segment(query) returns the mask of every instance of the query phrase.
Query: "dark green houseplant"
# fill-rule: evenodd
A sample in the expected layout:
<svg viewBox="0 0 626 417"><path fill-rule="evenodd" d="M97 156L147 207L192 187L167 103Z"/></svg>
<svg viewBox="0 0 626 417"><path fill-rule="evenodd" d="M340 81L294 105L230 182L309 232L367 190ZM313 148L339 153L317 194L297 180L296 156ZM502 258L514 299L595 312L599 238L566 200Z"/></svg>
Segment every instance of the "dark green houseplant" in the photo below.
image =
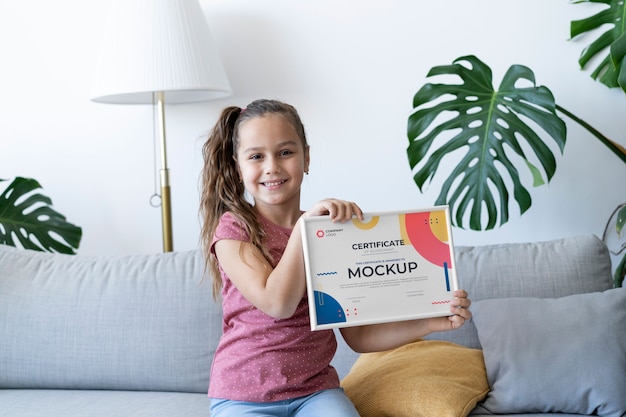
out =
<svg viewBox="0 0 626 417"><path fill-rule="evenodd" d="M53 209L51 199L37 191L42 187L35 179L16 177L0 195L0 244L12 246L20 246L26 249L73 254L79 246L82 235L82 229L68 222L64 216ZM0 182L6 181L0 178Z"/></svg>
<svg viewBox="0 0 626 417"><path fill-rule="evenodd" d="M414 111L409 117L407 131L409 142L407 153L417 186L422 190L425 184L433 179L443 159L451 155L461 158L445 181L435 204L450 205L453 225L478 231L490 229L508 222L510 208L514 201L523 215L532 205L530 193L522 180L520 169L529 171L535 187L551 180L557 169L555 153L562 152L566 143L566 126L561 114L580 124L626 164L626 149L603 135L597 130L555 102L553 95L547 87L536 85L534 73L526 66L512 64L497 89L493 86L491 69L477 57L469 55L454 60L452 64L432 67L427 76L454 79L452 83L427 83L415 94L413 103ZM582 68L596 55L609 47L609 53L592 74L595 79L610 87L620 87L626 92L626 28L620 24L626 11L626 5L616 0L593 1L606 4L608 8L587 19L571 22L571 36L576 37L608 23L610 28L582 52L579 62ZM621 237L626 216L626 207L622 205L616 209L609 222L613 221L615 232ZM614 284L620 287L626 273L626 254L615 269Z"/></svg>

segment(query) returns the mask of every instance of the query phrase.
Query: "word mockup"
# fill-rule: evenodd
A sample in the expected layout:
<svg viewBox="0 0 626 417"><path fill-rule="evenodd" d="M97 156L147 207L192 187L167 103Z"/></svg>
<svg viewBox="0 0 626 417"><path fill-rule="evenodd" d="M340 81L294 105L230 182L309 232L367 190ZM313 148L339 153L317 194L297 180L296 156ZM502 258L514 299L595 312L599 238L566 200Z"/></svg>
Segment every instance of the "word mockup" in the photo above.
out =
<svg viewBox="0 0 626 417"><path fill-rule="evenodd" d="M302 230L308 297L312 330L316 330L450 315L449 304L453 297L452 292L458 288L455 267L448 206L439 206L431 208L407 211L368 213L362 222L355 218L345 223L333 223L328 216L303 218Z"/></svg>

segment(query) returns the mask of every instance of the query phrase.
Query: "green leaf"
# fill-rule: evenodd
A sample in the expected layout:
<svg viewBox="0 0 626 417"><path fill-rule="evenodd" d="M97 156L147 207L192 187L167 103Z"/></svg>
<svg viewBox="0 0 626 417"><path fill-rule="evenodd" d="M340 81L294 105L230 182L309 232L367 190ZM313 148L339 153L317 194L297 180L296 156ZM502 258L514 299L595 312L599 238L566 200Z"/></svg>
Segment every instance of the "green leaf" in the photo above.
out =
<svg viewBox="0 0 626 417"><path fill-rule="evenodd" d="M626 222L626 205L620 209L617 214L616 223L616 231L619 239L621 239L623 230L624 230L624 226Z"/></svg>
<svg viewBox="0 0 626 417"><path fill-rule="evenodd" d="M36 180L19 177L16 177L0 196L0 244L16 246L16 239L23 248L35 250L74 254L79 245L82 235L82 229L66 221L66 218L51 207L52 201L47 197L34 191L42 188Z"/></svg>
<svg viewBox="0 0 626 417"><path fill-rule="evenodd" d="M551 137L561 153L565 145L566 125L557 115L553 96L546 87L535 85L535 76L529 68L518 65L510 66L497 91L493 88L491 68L472 55L458 58L450 65L433 67L427 77L445 76L462 82L453 84L426 84L414 95L414 111L409 117L407 131L409 142L407 153L415 181L420 190L433 179L440 165L449 166L446 158L453 155L460 159L444 183L435 204L449 204L454 225L464 229L465 218L469 212L469 225L472 230L493 229L499 220L501 226L509 219L509 195L513 196L523 214L531 205L530 195L522 183L516 162L529 171L536 183L538 174L544 183L550 181L556 169L556 158L537 131ZM529 151L534 162L527 155Z"/></svg>
<svg viewBox="0 0 626 417"><path fill-rule="evenodd" d="M532 174L533 180L533 185L534 187L538 187L546 184L541 174L541 172L536 166L531 163L527 161L526 162L528 167Z"/></svg>
<svg viewBox="0 0 626 417"><path fill-rule="evenodd" d="M583 70L593 58L601 61L591 73L592 78L611 88L620 86L626 92L626 68L623 64L626 53L626 24L625 20L626 14L626 3L621 0L580 0L572 2L576 4L585 3L602 3L608 7L587 18L570 22L570 34L572 39L597 30L605 30L593 42L583 49L579 58L579 65Z"/></svg>
<svg viewBox="0 0 626 417"><path fill-rule="evenodd" d="M621 287L626 277L626 254L624 254L621 260L617 266L614 272L614 283L615 287ZM618 240L622 238L622 234L624 230L624 226L626 223L626 203L623 203L617 212L615 228L618 236ZM623 244L620 252L624 250L624 246Z"/></svg>

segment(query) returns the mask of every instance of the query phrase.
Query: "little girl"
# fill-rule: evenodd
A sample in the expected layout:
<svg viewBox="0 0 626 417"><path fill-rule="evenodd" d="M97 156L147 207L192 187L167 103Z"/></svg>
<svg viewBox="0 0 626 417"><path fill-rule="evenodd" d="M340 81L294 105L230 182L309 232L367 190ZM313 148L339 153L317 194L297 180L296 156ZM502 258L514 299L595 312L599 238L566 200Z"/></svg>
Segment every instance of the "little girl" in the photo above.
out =
<svg viewBox="0 0 626 417"><path fill-rule="evenodd" d="M244 109L229 107L224 110L203 148L204 161L201 212L203 219L202 237L206 259L214 278L213 287L215 297L221 292L223 315L223 334L213 360L209 391L212 417L270 416L327 417L358 417L358 413L340 388L338 374L330 364L336 349L336 340L332 330L310 331L305 275L299 219L306 216L329 215L334 222L345 222L356 216L363 221L363 213L355 203L331 198L320 201L304 213L300 207L300 189L304 175L308 174L310 155L303 125L296 110L290 105L274 100L257 100ZM467 293L461 290L455 292L451 305L451 316L347 328L339 330L348 345L357 352L382 351L414 341L432 332L458 328L471 317Z"/></svg>

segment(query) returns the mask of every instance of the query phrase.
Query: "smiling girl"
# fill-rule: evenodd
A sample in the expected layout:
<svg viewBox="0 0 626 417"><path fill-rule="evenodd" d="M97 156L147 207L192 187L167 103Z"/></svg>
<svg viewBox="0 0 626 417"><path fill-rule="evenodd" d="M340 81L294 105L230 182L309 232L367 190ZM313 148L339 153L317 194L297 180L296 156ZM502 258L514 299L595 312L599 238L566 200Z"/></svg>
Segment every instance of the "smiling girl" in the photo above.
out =
<svg viewBox="0 0 626 417"><path fill-rule="evenodd" d="M202 237L206 259L213 276L214 296L221 294L223 314L223 334L213 360L209 391L212 417L273 416L358 417L358 413L340 387L337 372L330 364L337 346L333 330L310 331L304 264L299 219L308 216L329 215L334 222L345 222L355 216L362 220L364 215L356 203L331 198L322 200L306 211L300 209L300 191L303 178L309 171L310 153L303 125L296 110L290 105L274 100L256 100L244 109L229 107L224 110L203 148L204 161L201 206L203 220ZM431 332L459 328L471 315L466 291L459 290L451 304L452 316L340 329L342 336L353 349L359 352L386 350L411 342Z"/></svg>

